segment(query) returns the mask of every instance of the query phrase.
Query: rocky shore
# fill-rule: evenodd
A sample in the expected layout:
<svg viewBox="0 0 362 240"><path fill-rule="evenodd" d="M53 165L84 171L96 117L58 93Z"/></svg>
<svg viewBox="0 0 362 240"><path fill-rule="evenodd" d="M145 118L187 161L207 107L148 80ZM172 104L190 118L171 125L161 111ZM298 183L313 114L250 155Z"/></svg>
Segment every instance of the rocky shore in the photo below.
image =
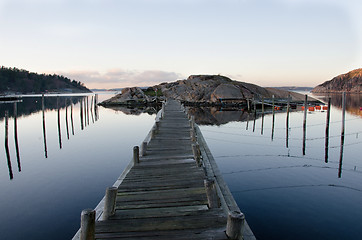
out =
<svg viewBox="0 0 362 240"><path fill-rule="evenodd" d="M323 83L315 87L312 91L314 93L333 93L342 92L357 93L361 93L362 91L362 68L347 72L349 73L339 75L330 80Z"/></svg>

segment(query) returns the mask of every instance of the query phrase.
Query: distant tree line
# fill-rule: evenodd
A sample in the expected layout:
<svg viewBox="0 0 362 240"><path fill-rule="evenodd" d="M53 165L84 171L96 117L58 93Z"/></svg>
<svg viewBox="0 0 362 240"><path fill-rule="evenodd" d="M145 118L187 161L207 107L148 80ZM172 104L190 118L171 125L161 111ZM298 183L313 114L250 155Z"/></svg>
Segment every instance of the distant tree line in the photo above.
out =
<svg viewBox="0 0 362 240"><path fill-rule="evenodd" d="M9 68L2 66L0 69L0 93L33 93L56 92L90 92L90 90L85 87L84 84L79 81L72 80L68 78L61 75L51 74L41 74L30 72L26 70L15 68Z"/></svg>

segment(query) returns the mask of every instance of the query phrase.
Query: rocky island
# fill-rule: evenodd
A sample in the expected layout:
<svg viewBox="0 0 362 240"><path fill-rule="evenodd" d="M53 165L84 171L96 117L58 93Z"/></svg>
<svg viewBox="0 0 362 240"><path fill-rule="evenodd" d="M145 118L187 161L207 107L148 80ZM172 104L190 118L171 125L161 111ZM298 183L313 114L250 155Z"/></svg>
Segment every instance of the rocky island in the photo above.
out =
<svg viewBox="0 0 362 240"><path fill-rule="evenodd" d="M361 93L362 91L362 68L347 72L349 73L339 75L330 80L323 83L315 87L312 91L314 93L327 93L342 92L357 93Z"/></svg>
<svg viewBox="0 0 362 240"><path fill-rule="evenodd" d="M106 105L149 104L155 103L157 97L161 97L173 98L189 104L199 104L205 106L213 106L222 104L222 101L237 102L245 102L248 100L253 99L272 98L273 96L277 99L286 99L289 95L292 101L296 102L300 101L304 101L304 95L297 93L274 88L264 88L254 84L236 81L224 76L218 75L191 75L186 79L168 83L162 83L151 87L145 90L137 87L123 89L121 93L101 103L101 105L108 106Z"/></svg>

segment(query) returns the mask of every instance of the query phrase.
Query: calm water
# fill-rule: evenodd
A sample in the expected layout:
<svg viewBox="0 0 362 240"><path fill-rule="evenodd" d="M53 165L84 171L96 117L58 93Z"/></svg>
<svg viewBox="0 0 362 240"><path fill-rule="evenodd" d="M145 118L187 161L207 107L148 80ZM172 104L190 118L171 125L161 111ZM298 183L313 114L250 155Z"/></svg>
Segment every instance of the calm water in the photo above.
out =
<svg viewBox="0 0 362 240"><path fill-rule="evenodd" d="M325 130L326 112L318 111L307 115L307 124L305 156L302 151L303 141L303 112L294 112L290 113L290 124L287 148L286 129L286 113L276 112L274 132L272 130L272 115L266 114L263 119L259 113L254 121L254 115L240 112L221 112L214 109L204 109L195 113L197 121L207 124L217 124L201 126L202 131L234 196L257 237L261 239L358 239L362 234L362 166L360 154L362 147L362 119L359 111L360 99L348 103L356 106L346 114L346 133L341 164L340 157L341 110L337 107L340 96L332 96L334 105L331 110L330 135L327 164L325 156ZM79 227L80 213L83 208L94 208L103 196L106 187L112 185L130 160L133 146L140 144L153 124L155 116L147 113L140 113L134 110L126 112L101 107L90 110L91 94L89 97L88 112L85 107L80 108L80 103L85 97L67 96L45 98L45 143L44 138L41 97L24 98L22 103L17 104L18 111L17 126L18 158L14 133L13 104L0 104L0 163L0 188L1 192L0 205L0 239L70 239ZM6 153L4 111L9 110L9 134L8 143L9 155ZM110 94L99 95L99 101L110 97ZM71 112L70 98L74 104ZM89 112L88 119L83 115Z"/></svg>

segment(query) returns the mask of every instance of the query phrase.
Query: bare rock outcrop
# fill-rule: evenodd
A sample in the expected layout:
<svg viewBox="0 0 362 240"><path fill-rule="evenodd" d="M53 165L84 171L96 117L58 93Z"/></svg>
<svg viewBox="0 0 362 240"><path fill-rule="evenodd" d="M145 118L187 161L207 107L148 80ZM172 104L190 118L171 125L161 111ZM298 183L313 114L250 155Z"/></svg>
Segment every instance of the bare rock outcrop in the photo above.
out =
<svg viewBox="0 0 362 240"><path fill-rule="evenodd" d="M347 72L349 73L339 75L330 80L323 83L315 87L312 91L314 93L320 93L339 92L343 92L358 93L362 92L362 68Z"/></svg>
<svg viewBox="0 0 362 240"><path fill-rule="evenodd" d="M144 94L144 93L141 88L137 87L133 87L129 88L124 88L121 92L121 93L101 103L105 105L108 104L123 104L131 101L134 102L145 102L150 101L150 97Z"/></svg>

